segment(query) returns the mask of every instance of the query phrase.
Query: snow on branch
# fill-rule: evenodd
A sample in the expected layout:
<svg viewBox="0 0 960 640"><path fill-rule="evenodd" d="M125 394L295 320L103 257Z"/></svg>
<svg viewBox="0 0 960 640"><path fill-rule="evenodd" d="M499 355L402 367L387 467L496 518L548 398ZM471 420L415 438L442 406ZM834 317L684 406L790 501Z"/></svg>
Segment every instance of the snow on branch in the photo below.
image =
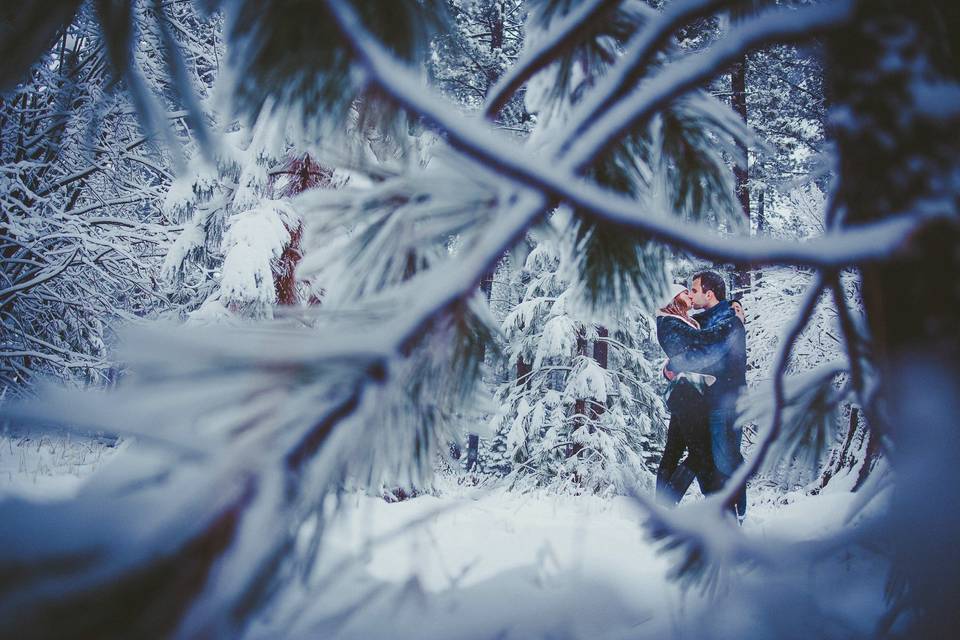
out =
<svg viewBox="0 0 960 640"><path fill-rule="evenodd" d="M492 87L484 105L485 118L492 120L507 103L512 95L535 74L550 64L577 43L580 38L605 17L610 10L616 7L620 0L590 0L577 7L568 15L549 33L537 47L527 50L521 59L501 77L497 84Z"/></svg>
<svg viewBox="0 0 960 640"><path fill-rule="evenodd" d="M234 304L254 308L261 314L265 313L276 300L272 270L273 262L280 257L284 248L290 241L290 234L287 222L295 217L294 212L283 201L264 201L258 206L234 216L224 237L225 255L222 267L223 275L220 285L222 298Z"/></svg>
<svg viewBox="0 0 960 640"><path fill-rule="evenodd" d="M840 1L803 10L777 9L768 11L743 23L714 45L700 53L690 55L672 64L664 71L647 81L631 96L622 100L590 124L589 129L576 139L570 153L573 165L581 170L630 130L646 120L672 100L695 88L716 75L751 49L769 43L809 37L816 32L836 27L848 20L852 13L854 4L851 0Z"/></svg>
<svg viewBox="0 0 960 640"><path fill-rule="evenodd" d="M365 31L354 12L339 3L328 2L328 6L337 19L370 76L401 105L424 118L445 135L451 145L522 186L533 188L549 198L565 201L574 207L608 222L648 234L654 238L704 257L724 262L763 264L781 263L824 268L833 268L886 259L900 247L910 232L926 222L909 215L826 235L802 244L767 238L720 237L713 228L684 222L664 212L652 210L652 205L616 195L518 148L494 129L476 121L468 120L423 87L418 74L401 64ZM828 18L797 20L811 27L840 20L835 9ZM785 32L800 33L789 29L781 16L774 24ZM579 165L579 156L574 152L570 154L570 165ZM505 244L494 249L494 255L499 255L510 246ZM763 22L750 23L757 32Z"/></svg>
<svg viewBox="0 0 960 640"><path fill-rule="evenodd" d="M572 113L570 130L574 132L564 143L565 146L575 142L579 136L612 102L619 95L632 83L631 79L644 69L656 52L676 29L695 18L705 15L729 3L729 0L680 0L667 6L657 20L650 21L625 47L626 52L622 59L599 81L596 89L588 94Z"/></svg>
<svg viewBox="0 0 960 640"><path fill-rule="evenodd" d="M36 276L27 281L21 282L0 290L0 302L6 302L13 294L21 293L46 282L54 278L71 266L71 264L79 251L77 247L66 260L59 264L43 270Z"/></svg>
<svg viewBox="0 0 960 640"><path fill-rule="evenodd" d="M495 219L483 235L471 247L458 257L457 262L448 269L428 271L395 288L391 295L392 299L405 301L405 309L378 337L388 339L386 333L393 337L395 345L401 350L417 339L439 314L473 293L481 274L488 272L502 256L505 249L513 245L522 235L546 210L547 202L541 195L528 191L508 210L508 214Z"/></svg>

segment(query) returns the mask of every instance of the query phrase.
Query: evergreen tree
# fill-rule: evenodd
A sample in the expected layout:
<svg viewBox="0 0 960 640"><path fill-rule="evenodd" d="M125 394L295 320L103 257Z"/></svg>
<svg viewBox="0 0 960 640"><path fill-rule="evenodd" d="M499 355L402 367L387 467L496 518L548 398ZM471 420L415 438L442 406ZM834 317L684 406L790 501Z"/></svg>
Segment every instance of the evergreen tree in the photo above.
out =
<svg viewBox="0 0 960 640"><path fill-rule="evenodd" d="M430 67L438 87L447 95L471 111L480 111L493 87L509 67L515 64L522 49L526 8L521 0L446 0L450 19L450 30L438 34L432 44ZM522 91L513 95L506 106L496 114L498 125L522 135L528 133L530 128L530 115L525 111Z"/></svg>
<svg viewBox="0 0 960 640"><path fill-rule="evenodd" d="M496 403L505 409L496 419L495 451L502 450L513 464L514 486L548 485L563 491L602 493L627 490L638 484L649 483L649 466L644 466L644 454L657 449L662 440L664 410L655 389L658 370L638 347L636 324L650 322L638 309L620 312L614 333L590 321L591 312L578 302L571 289L570 246L560 234L541 236L518 274L524 296L502 322L507 337L509 362L530 362L530 370L501 385Z"/></svg>
<svg viewBox="0 0 960 640"><path fill-rule="evenodd" d="M899 477L888 528L895 570L891 585L896 604L885 621L889 629L906 609L906 634L918 637L936 635L960 623L955 603L960 595L960 578L956 564L942 564L960 529L956 492L942 494L935 488L954 472L960 453L956 424L960 358L958 323L960 267L957 184L958 138L955 134L960 120L956 98L960 81L960 66L949 36L960 27L960 9L952 2L885 3L880 10L870 2L856 2L852 21L827 41L828 83L839 176L827 218L827 226L849 228L906 215L928 216L935 222L908 236L904 250L862 270L867 336L843 315L851 367L877 450L896 452L890 457ZM850 303L834 287L840 309ZM919 544L913 532L925 531Z"/></svg>
<svg viewBox="0 0 960 640"><path fill-rule="evenodd" d="M168 282L168 294L194 321L215 321L232 317L270 318L279 298L274 274L284 253L293 245L301 223L299 214L282 195L285 185L277 185L277 177L282 177L284 184L297 177L297 164L285 169L283 163L289 149L283 131L269 114L264 114L253 128L238 128L225 137L221 151L211 163L198 150L191 159L189 170L180 175L167 193L164 206L169 216L181 222L184 227L165 259L162 275Z"/></svg>

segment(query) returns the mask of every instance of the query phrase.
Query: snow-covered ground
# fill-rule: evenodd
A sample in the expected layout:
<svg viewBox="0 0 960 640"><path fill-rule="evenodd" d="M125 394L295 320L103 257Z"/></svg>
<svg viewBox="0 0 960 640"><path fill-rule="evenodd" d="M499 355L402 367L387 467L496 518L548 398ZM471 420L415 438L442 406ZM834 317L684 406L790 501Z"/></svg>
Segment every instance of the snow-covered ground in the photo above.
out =
<svg viewBox="0 0 960 640"><path fill-rule="evenodd" d="M885 568L865 552L845 552L804 568L800 578L749 568L735 568L716 593L702 594L696 587L686 590L668 577L675 560L650 539L642 525L644 513L633 500L466 488L442 478L435 493L395 503L359 494L346 496L327 523L317 567L305 583L291 577L294 587L248 629L247 638L438 639L537 639L675 638L858 637L869 634L882 612ZM5 437L0 454L0 496L15 494L33 499L68 499L96 469L123 450L96 440L49 438L45 440ZM854 496L838 481L835 489L817 496L754 485L744 531L752 540L815 541L842 526ZM790 602L790 607L771 607L770 602Z"/></svg>
<svg viewBox="0 0 960 640"><path fill-rule="evenodd" d="M294 623L294 637L384 638L453 638L608 637L614 620L618 631L665 622L656 612L674 610L680 595L662 579L669 566L644 539L638 515L626 499L609 500L496 493L482 497L452 496L440 497L424 496L394 504L370 497L353 497L327 535L319 575L331 581L320 592L322 598ZM250 634L255 637L272 637L274 630L267 624ZM365 604L354 612L349 609L358 599Z"/></svg>
<svg viewBox="0 0 960 640"><path fill-rule="evenodd" d="M644 532L642 512L631 499L490 492L472 495L449 487L440 497L424 496L394 504L366 496L351 496L326 535L314 589L250 630L250 638L275 638L285 628L287 636L301 638L519 639L534 638L719 638L780 637L779 627L786 618L800 637L850 637L869 632L882 610L885 573L868 556L832 558L811 569L792 612L766 611L762 600L752 601L750 596L767 589L768 574L753 574L746 569L729 579L719 593L704 595L696 588L685 590L667 577L674 564ZM759 540L774 537L796 542L814 540L834 529L847 513L852 494L839 491L813 497L799 492L782 496L770 489L755 490L745 532ZM768 585L773 589L797 588L793 585Z"/></svg>
<svg viewBox="0 0 960 640"><path fill-rule="evenodd" d="M117 443L111 438L90 438L67 434L36 435L32 434L0 433L0 498L13 495L35 500L57 500L72 497L89 477L125 446Z"/></svg>

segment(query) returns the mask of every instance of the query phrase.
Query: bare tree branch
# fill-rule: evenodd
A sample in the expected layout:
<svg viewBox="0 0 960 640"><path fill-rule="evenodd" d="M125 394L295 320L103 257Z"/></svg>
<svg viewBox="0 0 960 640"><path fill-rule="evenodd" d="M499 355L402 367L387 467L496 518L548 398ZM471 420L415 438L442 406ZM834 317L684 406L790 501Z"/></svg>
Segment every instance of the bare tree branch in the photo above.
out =
<svg viewBox="0 0 960 640"><path fill-rule="evenodd" d="M739 263L768 264L779 263L828 268L834 268L885 259L902 245L904 238L925 222L909 216L829 234L802 244L766 238L720 237L714 228L686 223L667 213L648 211L645 216L637 210L646 204L616 195L563 170L548 165L504 138L494 129L467 120L455 112L442 100L424 89L417 75L396 61L363 27L352 10L341 4L327 1L328 6L371 78L404 107L426 119L444 134L451 145L519 184L540 191L550 200L562 201L608 222L638 231L706 258ZM569 166L580 166L583 159L575 149L570 155ZM496 248L498 254L507 249L507 245Z"/></svg>
<svg viewBox="0 0 960 640"><path fill-rule="evenodd" d="M704 51L683 58L646 82L632 95L625 98L594 120L592 114L582 116L589 127L578 131L580 135L571 140L571 166L581 171L628 132L647 120L671 101L713 77L751 49L766 44L794 39L807 39L817 32L834 28L844 23L852 14L854 3L849 0L838 0L832 4L818 5L803 10L785 9L771 10L742 23L723 39Z"/></svg>
<svg viewBox="0 0 960 640"><path fill-rule="evenodd" d="M66 260L50 269L25 282L22 282L2 290L0 290L0 303L5 302L13 295L17 293L21 293L54 278L68 268L79 251L78 246Z"/></svg>

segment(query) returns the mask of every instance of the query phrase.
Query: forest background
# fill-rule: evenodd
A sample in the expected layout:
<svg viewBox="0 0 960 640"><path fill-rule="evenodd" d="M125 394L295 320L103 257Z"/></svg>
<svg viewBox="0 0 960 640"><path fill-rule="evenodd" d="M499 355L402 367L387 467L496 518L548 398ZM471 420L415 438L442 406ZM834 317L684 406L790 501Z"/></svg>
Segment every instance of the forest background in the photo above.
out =
<svg viewBox="0 0 960 640"><path fill-rule="evenodd" d="M891 573L888 605L873 631L878 635L939 628L951 620L949 576L935 561L960 523L938 488L956 456L956 287L939 287L957 271L956 69L946 34L958 16L944 3L652 1L472 0L373 2L57 2L0 13L3 95L0 104L0 199L3 211L0 362L8 446L76 433L85 447L135 442L108 479L64 508L9 499L9 548L29 551L1 560L30 579L12 587L3 620L54 628L73 619L47 617L51 590L67 594L65 611L81 611L88 593L181 580L192 586L154 604L170 633L232 633L269 609L297 571L309 572L323 536L327 496L358 490L396 500L453 484L566 495L632 496L646 513L648 529L680 555L678 576L707 584L719 571L767 557L725 527L721 514L737 487L673 513L648 498L667 420L653 316L668 285L707 267L724 271L747 312L749 393L744 402L747 465L731 484L817 494L834 482L857 494L858 527L844 526L815 550L790 548L791 568L849 544L880 548ZM97 492L140 486L111 505L114 516L84 526ZM66 561L119 540L131 540L128 553L76 567ZM98 623L127 631L156 618L127 612ZM932 534L924 549L903 537L920 519ZM900 429L920 412L925 427L905 440ZM69 543L48 534L52 527L77 533ZM35 570L56 558L64 564L50 575ZM123 514L152 512L134 527Z"/></svg>

